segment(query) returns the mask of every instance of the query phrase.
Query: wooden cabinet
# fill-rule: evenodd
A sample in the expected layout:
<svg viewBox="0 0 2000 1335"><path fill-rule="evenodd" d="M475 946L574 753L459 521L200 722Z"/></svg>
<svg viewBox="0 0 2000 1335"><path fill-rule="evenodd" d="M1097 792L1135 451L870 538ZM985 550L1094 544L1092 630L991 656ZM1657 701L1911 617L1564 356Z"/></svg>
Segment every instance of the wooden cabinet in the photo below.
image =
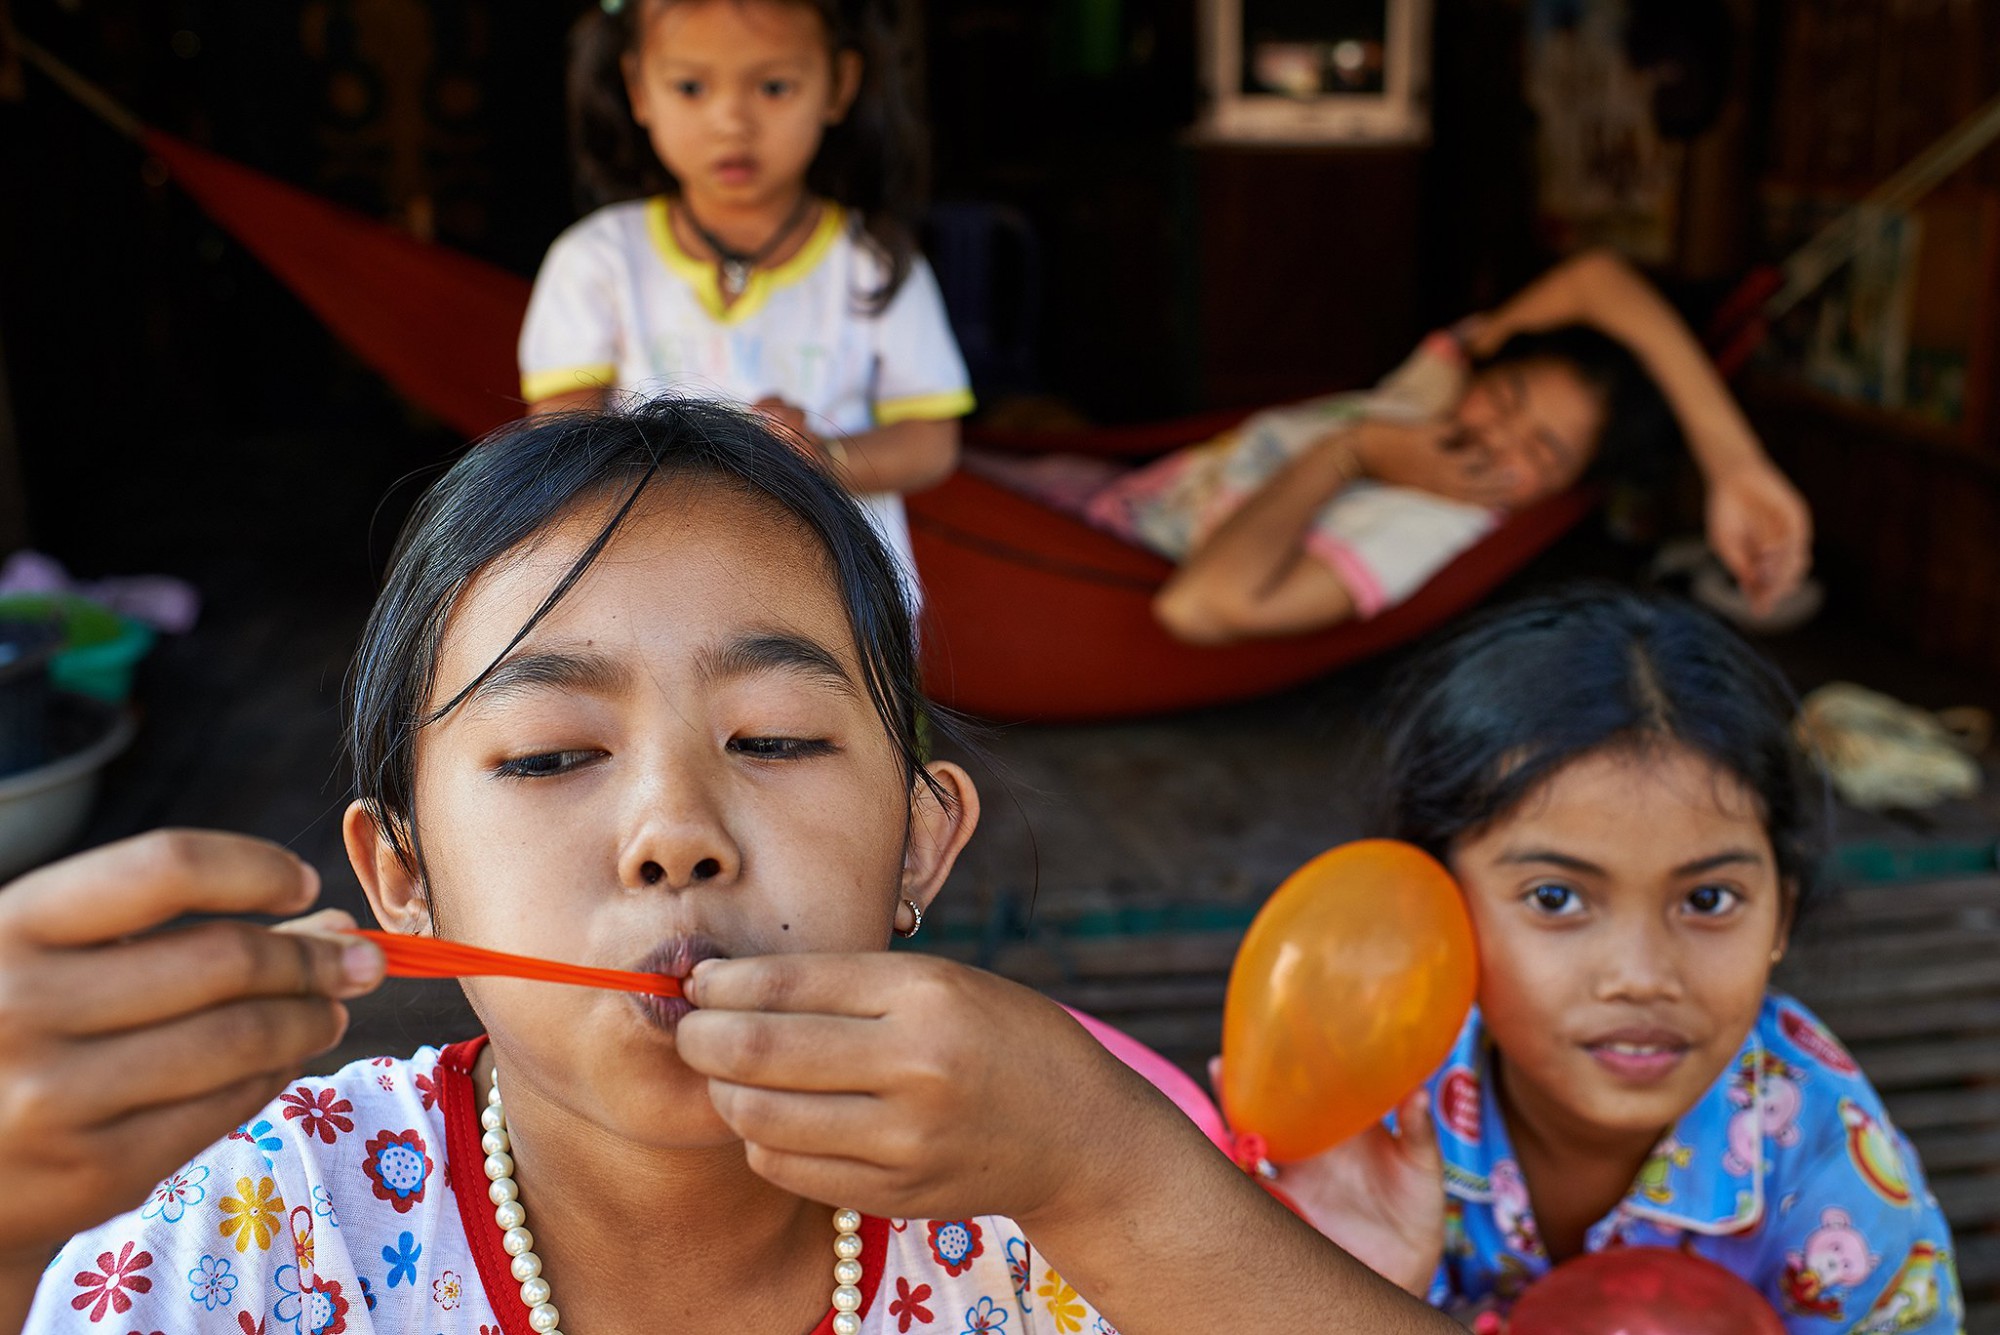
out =
<svg viewBox="0 0 2000 1335"><path fill-rule="evenodd" d="M1252 148L1201 145L1188 148L1192 199L1188 237L1189 308L1202 401L1209 406L1265 404L1367 384L1397 362L1418 340L1420 154L1416 150Z"/></svg>

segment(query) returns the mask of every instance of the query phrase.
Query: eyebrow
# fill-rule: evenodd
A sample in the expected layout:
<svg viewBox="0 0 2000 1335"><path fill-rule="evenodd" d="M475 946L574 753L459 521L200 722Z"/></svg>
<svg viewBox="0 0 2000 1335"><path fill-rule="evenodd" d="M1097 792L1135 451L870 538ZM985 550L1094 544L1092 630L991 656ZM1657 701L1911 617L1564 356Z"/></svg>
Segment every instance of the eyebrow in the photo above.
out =
<svg viewBox="0 0 2000 1335"><path fill-rule="evenodd" d="M1603 868L1587 860L1546 848L1527 848L1503 853L1497 861L1507 865L1544 865L1557 867L1582 874L1602 876L1609 874ZM1676 866L1671 873L1678 877L1692 876L1730 866L1763 866L1766 860L1762 855L1750 849L1737 848L1726 850Z"/></svg>
<svg viewBox="0 0 2000 1335"><path fill-rule="evenodd" d="M792 72L810 67L812 62L808 57L790 55L771 57L748 67L747 72L754 74L764 74L772 72ZM664 66L671 74L704 73L714 68L714 62L698 60L683 56L670 55L665 59Z"/></svg>
<svg viewBox="0 0 2000 1335"><path fill-rule="evenodd" d="M468 709L492 705L506 699L545 690L602 695L615 694L629 682L629 672L607 655L585 651L548 650L514 655L494 667L463 702Z"/></svg>
<svg viewBox="0 0 2000 1335"><path fill-rule="evenodd" d="M853 679L837 657L825 647L805 637L781 632L769 632L743 636L719 647L701 651L696 660L696 675L708 684L762 674L780 674L796 676L826 685L848 695L857 692Z"/></svg>

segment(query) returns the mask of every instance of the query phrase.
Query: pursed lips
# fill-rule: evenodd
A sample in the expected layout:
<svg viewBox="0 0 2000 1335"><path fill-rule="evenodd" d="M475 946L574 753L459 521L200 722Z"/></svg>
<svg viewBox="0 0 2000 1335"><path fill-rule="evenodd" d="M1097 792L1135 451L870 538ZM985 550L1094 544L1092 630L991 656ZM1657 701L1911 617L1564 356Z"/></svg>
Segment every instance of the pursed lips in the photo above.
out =
<svg viewBox="0 0 2000 1335"><path fill-rule="evenodd" d="M684 980L698 963L706 959L729 958L729 951L701 933L679 935L659 944L632 967L635 971L658 974ZM649 994L629 994L648 1020L670 1032L693 1007L682 997L665 997Z"/></svg>

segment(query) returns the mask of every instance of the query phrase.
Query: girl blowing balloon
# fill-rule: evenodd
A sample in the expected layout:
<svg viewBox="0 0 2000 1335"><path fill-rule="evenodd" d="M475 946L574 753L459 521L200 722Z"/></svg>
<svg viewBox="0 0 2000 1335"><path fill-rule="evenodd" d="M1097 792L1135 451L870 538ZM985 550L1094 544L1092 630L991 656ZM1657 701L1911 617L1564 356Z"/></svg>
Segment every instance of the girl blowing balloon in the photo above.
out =
<svg viewBox="0 0 2000 1335"><path fill-rule="evenodd" d="M1522 602L1468 626L1421 664L1400 703L1389 746L1395 833L1444 859L1461 883L1479 943L1480 999L1450 1059L1403 1111L1401 1137L1378 1129L1284 1172L1283 1184L1327 1230L1406 1285L1455 1310L1502 1304L1562 1260L1622 1244L1685 1248L1749 1280L1797 1332L1953 1332L1962 1320L1948 1228L1911 1148L1854 1062L1812 1013L1768 984L1812 880L1824 830L1823 782L1793 739L1794 700L1777 671L1720 624L1686 605L1619 592L1577 591Z"/></svg>
<svg viewBox="0 0 2000 1335"><path fill-rule="evenodd" d="M523 396L536 407L600 407L611 389L651 394L669 389L730 398L767 414L861 499L883 537L909 568L909 537L899 494L937 484L956 466L959 419L973 402L935 280L913 243L926 156L894 0L612 0L578 24L570 69L573 141L582 191L598 208L554 242L539 273L519 344Z"/></svg>
<svg viewBox="0 0 2000 1335"><path fill-rule="evenodd" d="M147 932L193 911L295 912L313 898L311 873L271 846L221 835L161 834L60 863L0 891L0 1330L35 1330L599 1332L1055 1332L1327 1329L1416 1332L1447 1324L1301 1226L1053 1004L999 979L932 958L885 953L890 934L912 935L977 821L978 797L963 770L922 758L911 626L892 559L847 496L752 417L703 404L662 402L623 416L553 416L515 425L472 450L427 496L405 532L354 664L349 739L360 792L345 820L348 853L380 923L392 931L683 979L688 1001L492 977L465 982L485 1037L296 1080L296 1065L340 1036L340 1004L381 979L375 947L325 935L338 913L284 934L234 921Z"/></svg>

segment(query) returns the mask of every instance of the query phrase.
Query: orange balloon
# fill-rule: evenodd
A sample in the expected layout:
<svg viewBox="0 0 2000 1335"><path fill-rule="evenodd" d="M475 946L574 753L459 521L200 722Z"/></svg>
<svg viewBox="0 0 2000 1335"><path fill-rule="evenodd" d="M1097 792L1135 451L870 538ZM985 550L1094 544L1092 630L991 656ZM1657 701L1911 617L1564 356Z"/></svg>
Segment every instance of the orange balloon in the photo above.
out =
<svg viewBox="0 0 2000 1335"><path fill-rule="evenodd" d="M1283 883L1254 919L1234 960L1225 1003L1221 1092L1225 1115L1236 1132L1262 1135L1272 1159L1282 1162L1316 1155L1376 1122L1428 1077L1447 1056L1475 998L1477 951L1460 890L1446 869L1422 850L1396 840L1365 840L1341 846L1312 859Z"/></svg>

